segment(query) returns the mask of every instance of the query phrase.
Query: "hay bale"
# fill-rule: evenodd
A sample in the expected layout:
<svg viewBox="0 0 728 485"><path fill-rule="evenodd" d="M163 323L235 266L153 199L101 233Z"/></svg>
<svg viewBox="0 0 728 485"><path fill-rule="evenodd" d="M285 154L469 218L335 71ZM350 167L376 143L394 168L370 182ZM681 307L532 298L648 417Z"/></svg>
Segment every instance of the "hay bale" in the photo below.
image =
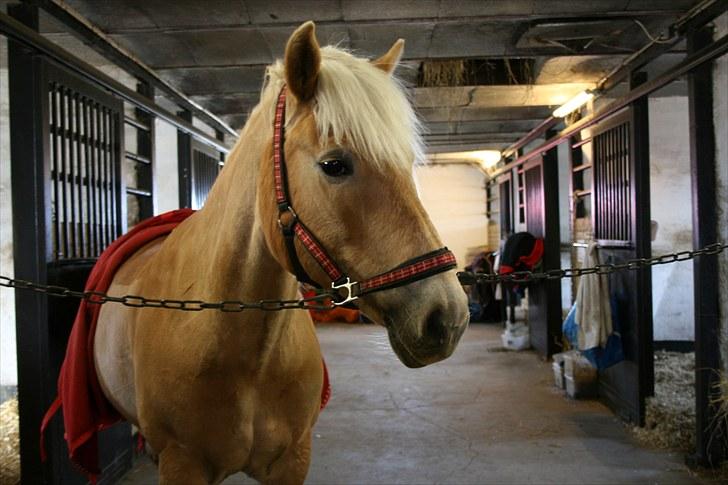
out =
<svg viewBox="0 0 728 485"><path fill-rule="evenodd" d="M447 60L443 61L429 61L422 64L422 87L437 87L460 86L465 85L465 62L462 60Z"/></svg>
<svg viewBox="0 0 728 485"><path fill-rule="evenodd" d="M19 431L18 403L17 398L13 398L6 401L0 405L0 484L14 485L20 483L20 464Z"/></svg>
<svg viewBox="0 0 728 485"><path fill-rule="evenodd" d="M693 449L695 437L695 380L694 367L695 357L694 353L686 353L659 351L654 353L655 385L655 395L646 400L646 415L644 428L634 427L633 431L638 441L645 445L660 448L678 450L688 452Z"/></svg>

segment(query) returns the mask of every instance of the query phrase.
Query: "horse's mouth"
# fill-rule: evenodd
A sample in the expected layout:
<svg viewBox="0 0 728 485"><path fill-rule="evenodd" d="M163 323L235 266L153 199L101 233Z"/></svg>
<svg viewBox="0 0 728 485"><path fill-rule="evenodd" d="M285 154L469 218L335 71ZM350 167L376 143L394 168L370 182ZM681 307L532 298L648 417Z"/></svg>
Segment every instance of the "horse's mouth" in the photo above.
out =
<svg viewBox="0 0 728 485"><path fill-rule="evenodd" d="M420 368L426 366L427 364L420 361L412 354L405 344L404 345L394 330L389 326L387 327L389 340L393 350L402 363L409 368Z"/></svg>

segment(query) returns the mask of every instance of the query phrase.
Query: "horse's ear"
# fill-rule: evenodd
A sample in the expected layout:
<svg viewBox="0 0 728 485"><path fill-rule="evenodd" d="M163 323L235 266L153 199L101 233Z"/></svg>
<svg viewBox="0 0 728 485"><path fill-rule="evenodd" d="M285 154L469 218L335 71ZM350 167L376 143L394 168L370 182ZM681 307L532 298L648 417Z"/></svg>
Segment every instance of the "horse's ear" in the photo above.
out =
<svg viewBox="0 0 728 485"><path fill-rule="evenodd" d="M308 21L299 27L291 36L288 41L285 52L285 63L286 81L288 88L299 101L305 102L311 99L315 93L321 61L320 49L315 34L315 26L312 21Z"/></svg>
<svg viewBox="0 0 728 485"><path fill-rule="evenodd" d="M398 39L392 46L389 51L379 58L373 61L373 64L380 69L390 74L394 71L398 64L403 53L405 43L404 39Z"/></svg>

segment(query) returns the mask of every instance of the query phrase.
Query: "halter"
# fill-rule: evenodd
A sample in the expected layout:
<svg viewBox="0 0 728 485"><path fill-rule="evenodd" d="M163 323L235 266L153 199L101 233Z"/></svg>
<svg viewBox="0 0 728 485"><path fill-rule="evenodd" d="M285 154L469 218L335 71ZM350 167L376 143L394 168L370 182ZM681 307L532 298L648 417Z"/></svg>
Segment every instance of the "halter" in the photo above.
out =
<svg viewBox="0 0 728 485"><path fill-rule="evenodd" d="M359 296L405 285L438 274L456 267L456 261L452 252L444 247L406 261L390 270L360 282L352 281L327 253L321 244L299 218L292 206L290 199L284 153L286 93L285 85L279 94L275 114L273 143L274 163L274 179L276 200L279 212L278 223L284 237L289 259L298 280L318 287L302 266L295 250L295 237L299 240L332 281L331 290L346 290L346 294L334 305L340 305L358 299Z"/></svg>

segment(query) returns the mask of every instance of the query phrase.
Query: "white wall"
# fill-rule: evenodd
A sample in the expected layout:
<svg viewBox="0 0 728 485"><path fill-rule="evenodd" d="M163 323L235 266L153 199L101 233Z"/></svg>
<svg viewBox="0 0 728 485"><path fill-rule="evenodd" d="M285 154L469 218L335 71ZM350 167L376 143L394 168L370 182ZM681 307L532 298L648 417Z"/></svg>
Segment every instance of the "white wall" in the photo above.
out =
<svg viewBox="0 0 728 485"><path fill-rule="evenodd" d="M155 151L154 155L155 201L156 214L179 208L178 152L177 137L177 131L175 127L164 121L157 119L155 123Z"/></svg>
<svg viewBox="0 0 728 485"><path fill-rule="evenodd" d="M658 255L692 249L692 231L689 121L687 96L649 98L651 203L651 218L659 224L656 238L652 243L652 255ZM652 271L653 295L653 324L655 340L692 340L694 335L693 274L692 263L676 263L653 267Z"/></svg>
<svg viewBox="0 0 728 485"><path fill-rule="evenodd" d="M4 37L0 37L0 274L10 277L14 275L13 260L12 225L10 151L7 53L7 43ZM14 291L8 288L0 287L0 386L17 386L17 366L16 351ZM4 395L0 390L0 401Z"/></svg>
<svg viewBox="0 0 728 485"><path fill-rule="evenodd" d="M444 243L456 256L459 269L470 263L466 259L469 249L484 246L487 241L487 221L485 213L485 175L478 169L472 166L455 164L449 165L433 165L418 166L415 170L415 176L423 205L430 216Z"/></svg>

